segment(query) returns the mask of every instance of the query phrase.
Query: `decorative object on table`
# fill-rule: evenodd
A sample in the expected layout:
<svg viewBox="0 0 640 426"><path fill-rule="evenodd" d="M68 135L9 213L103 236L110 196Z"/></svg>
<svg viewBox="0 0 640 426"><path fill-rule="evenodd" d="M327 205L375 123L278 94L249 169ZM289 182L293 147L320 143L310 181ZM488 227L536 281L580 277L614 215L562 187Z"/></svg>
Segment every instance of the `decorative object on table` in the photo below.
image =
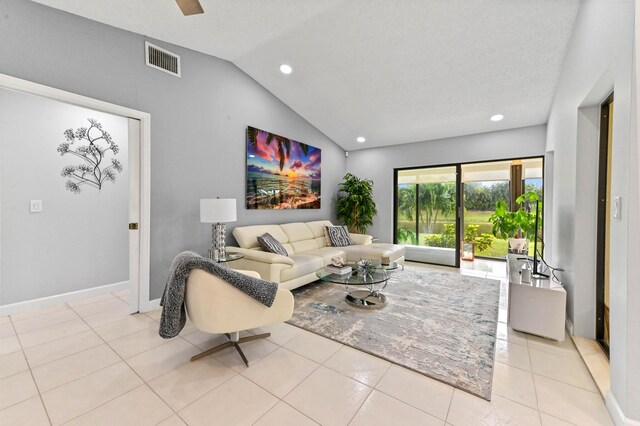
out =
<svg viewBox="0 0 640 426"><path fill-rule="evenodd" d="M312 283L294 290L295 309L290 323L297 326L441 381L485 399L490 399L494 360L499 307L500 281L442 271L418 269L409 266L403 271L398 270L390 276L384 293L390 302L382 309L362 309L345 304L345 290L343 286Z"/></svg>
<svg viewBox="0 0 640 426"><path fill-rule="evenodd" d="M494 236L499 238L508 240L511 252L526 254L528 253L528 240L536 238L536 217L540 224L542 220L541 215L536 208L533 212L529 204L533 202L538 202L539 198L537 193L530 191L520 196L516 199L516 203L520 206L517 211L513 212L509 211L507 204L503 199L497 202L494 214L490 216L489 220L493 225L492 231Z"/></svg>
<svg viewBox="0 0 640 426"><path fill-rule="evenodd" d="M224 260L226 256L226 248L225 243L226 227L225 223L229 222L233 222L237 220L236 213L236 199L225 199L218 198L214 199L200 199L200 221L203 223L212 223L212 239L211 246L209 250L209 258L216 261Z"/></svg>
<svg viewBox="0 0 640 426"><path fill-rule="evenodd" d="M340 266L329 265L325 267L327 271L328 271L334 274L341 275L351 274L353 271L352 267L348 265Z"/></svg>
<svg viewBox="0 0 640 426"><path fill-rule="evenodd" d="M331 258L331 264L336 267L342 267L346 265L346 263L344 260L341 256L335 256Z"/></svg>
<svg viewBox="0 0 640 426"><path fill-rule="evenodd" d="M321 205L321 149L259 129L248 127L247 132L247 162L246 205L247 209L319 209Z"/></svg>
<svg viewBox="0 0 640 426"><path fill-rule="evenodd" d="M354 243L346 226L325 226L325 231L328 237L331 246L336 247L343 247L347 246L354 245Z"/></svg>
<svg viewBox="0 0 640 426"><path fill-rule="evenodd" d="M280 242L274 237L270 233L266 233L256 238L259 244L264 250L272 253L279 254L284 256L288 256L288 252Z"/></svg>
<svg viewBox="0 0 640 426"><path fill-rule="evenodd" d="M376 204L373 198L373 181L366 179L361 179L351 173L347 173L338 187L337 218L343 222L351 232L366 234L366 227L373 224L373 219L377 213L377 209Z"/></svg>
<svg viewBox="0 0 640 426"><path fill-rule="evenodd" d="M75 132L71 128L64 131L64 135L67 141L58 146L57 151L62 155L71 154L82 160L81 164L65 166L60 175L67 178L66 189L76 194L80 193L82 184L101 190L104 182L116 182L116 173L121 173L123 169L122 165L115 157L119 151L119 147L112 139L110 133L103 129L101 123L94 119L89 118L90 127L79 127ZM108 157L108 151L111 151L113 156L110 160L110 165L105 165Z"/></svg>
<svg viewBox="0 0 640 426"><path fill-rule="evenodd" d="M335 256L331 258L331 264L326 266L326 269L332 273L340 275L351 274L353 270L351 266L347 265L343 258L340 256Z"/></svg>
<svg viewBox="0 0 640 426"><path fill-rule="evenodd" d="M379 267L372 260L368 259L361 259L356 263L357 269L357 274L360 276L365 276L370 275Z"/></svg>

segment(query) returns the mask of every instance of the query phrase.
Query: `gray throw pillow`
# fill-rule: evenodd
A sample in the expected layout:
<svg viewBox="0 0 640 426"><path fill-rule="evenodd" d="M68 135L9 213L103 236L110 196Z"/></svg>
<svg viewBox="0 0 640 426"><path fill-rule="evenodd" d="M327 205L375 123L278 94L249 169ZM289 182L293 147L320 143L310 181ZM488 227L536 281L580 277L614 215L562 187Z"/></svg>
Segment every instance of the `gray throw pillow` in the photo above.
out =
<svg viewBox="0 0 640 426"><path fill-rule="evenodd" d="M326 226L327 233L332 246L337 247L341 247L345 246L354 245L354 243L351 238L348 230L346 226Z"/></svg>
<svg viewBox="0 0 640 426"><path fill-rule="evenodd" d="M266 233L261 236L257 237L258 242L261 247L265 250L269 252L279 254L284 256L288 256L288 253L281 243L270 234Z"/></svg>

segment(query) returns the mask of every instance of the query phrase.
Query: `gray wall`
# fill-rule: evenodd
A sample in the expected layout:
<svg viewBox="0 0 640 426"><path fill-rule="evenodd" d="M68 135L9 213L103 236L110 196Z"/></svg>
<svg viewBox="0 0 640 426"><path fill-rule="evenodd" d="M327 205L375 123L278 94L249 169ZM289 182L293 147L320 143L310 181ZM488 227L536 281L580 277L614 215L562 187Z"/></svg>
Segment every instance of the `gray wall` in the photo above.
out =
<svg viewBox="0 0 640 426"><path fill-rule="evenodd" d="M597 150L599 121L597 115L598 107L611 92L615 91L613 124L611 197L622 197L620 220L611 220L609 232L611 241L610 272L610 328L611 394L627 416L640 420L640 365L637 361L640 353L640 329L637 314L640 309L637 274L638 254L637 233L640 216L638 209L638 178L637 135L632 129L637 118L631 99L637 92L632 80L635 1L586 0L582 2L568 49L548 122L548 150L554 152L553 255L553 262L567 271L561 274L568 294L568 316L573 323L575 335L595 338L595 230L597 207Z"/></svg>
<svg viewBox="0 0 640 426"><path fill-rule="evenodd" d="M393 182L394 168L416 167L464 162L504 159L544 155L546 126L541 125L529 127L451 138L402 145L383 148L374 148L350 152L347 162L347 171L360 177L374 180L374 195L378 210L373 226L368 229L367 233L381 238L381 241L390 242L393 237L393 201L394 191Z"/></svg>
<svg viewBox="0 0 640 426"><path fill-rule="evenodd" d="M218 196L238 198L238 222L228 225L228 230L240 225L312 220L335 217L335 190L345 171L344 152L329 139L234 65L226 61L159 42L154 42L182 56L182 78L176 78L146 66L144 62L144 37L91 21L27 1L3 0L0 4L0 73L6 74L150 113L151 125L151 300L160 297L172 258L180 251L190 249L205 253L210 237L210 227L199 223L199 199ZM286 136L322 149L322 206L321 210L269 211L245 211L243 205L245 186L245 132L248 125Z"/></svg>
<svg viewBox="0 0 640 426"><path fill-rule="evenodd" d="M104 285L128 281L128 208L129 202L128 119L98 112L52 100L9 90L0 89L0 212L1 222L0 245L0 304L9 304ZM89 127L88 118L97 119L110 134L121 150L116 157L123 166L123 171L117 174L115 182L106 182L100 190L84 185L78 195L65 189L66 180L60 174L64 166L82 164L81 160L69 154L61 156L57 149L59 144L66 141L63 132L69 128ZM43 200L42 213L30 213L28 200ZM105 168L111 164L110 154L106 157Z"/></svg>

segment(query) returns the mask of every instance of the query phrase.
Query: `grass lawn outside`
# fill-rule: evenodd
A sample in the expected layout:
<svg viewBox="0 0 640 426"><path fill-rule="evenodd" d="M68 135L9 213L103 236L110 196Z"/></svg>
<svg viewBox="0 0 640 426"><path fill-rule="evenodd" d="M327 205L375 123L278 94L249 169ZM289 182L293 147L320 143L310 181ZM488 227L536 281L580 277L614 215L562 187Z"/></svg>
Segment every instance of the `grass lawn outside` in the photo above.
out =
<svg viewBox="0 0 640 426"><path fill-rule="evenodd" d="M503 258L507 254L508 244L507 240L497 239L494 238L492 245L487 249L481 252L476 250L475 253L476 256L483 256L490 257Z"/></svg>

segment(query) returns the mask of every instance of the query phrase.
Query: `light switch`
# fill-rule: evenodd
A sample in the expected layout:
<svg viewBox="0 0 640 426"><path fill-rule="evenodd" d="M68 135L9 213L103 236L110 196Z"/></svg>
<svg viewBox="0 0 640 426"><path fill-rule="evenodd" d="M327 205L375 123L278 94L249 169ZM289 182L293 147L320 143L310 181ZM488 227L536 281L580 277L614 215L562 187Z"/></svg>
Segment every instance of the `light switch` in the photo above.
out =
<svg viewBox="0 0 640 426"><path fill-rule="evenodd" d="M30 200L30 212L33 213L38 213L42 212L43 208L43 204L42 200Z"/></svg>
<svg viewBox="0 0 640 426"><path fill-rule="evenodd" d="M613 203L612 207L613 213L613 218L617 220L621 220L621 197L618 196L613 198Z"/></svg>

